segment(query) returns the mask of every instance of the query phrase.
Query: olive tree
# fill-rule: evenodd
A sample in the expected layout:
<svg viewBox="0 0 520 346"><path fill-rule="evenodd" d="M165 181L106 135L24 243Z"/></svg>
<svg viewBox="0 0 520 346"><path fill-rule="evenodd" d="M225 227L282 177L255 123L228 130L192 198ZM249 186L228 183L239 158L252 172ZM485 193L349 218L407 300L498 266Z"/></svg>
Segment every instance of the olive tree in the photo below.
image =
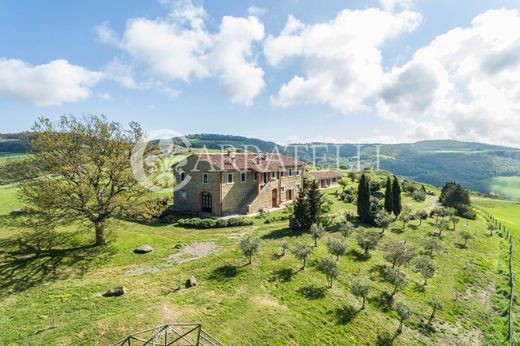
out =
<svg viewBox="0 0 520 346"><path fill-rule="evenodd" d="M490 221L490 222L487 223L487 230L489 231L490 235L491 236L492 236L494 231L498 230L498 226L494 223Z"/></svg>
<svg viewBox="0 0 520 346"><path fill-rule="evenodd" d="M379 232L371 230L367 230L359 232L356 238L357 241L359 246L365 251L365 255L369 255L369 251L375 249L379 243L381 238L381 236Z"/></svg>
<svg viewBox="0 0 520 346"><path fill-rule="evenodd" d="M317 247L317 240L322 238L324 234L324 229L322 225L320 224L312 224L310 228L309 232L314 240L314 247Z"/></svg>
<svg viewBox="0 0 520 346"><path fill-rule="evenodd" d="M332 259L328 257L324 257L317 260L317 266L318 270L325 274L327 278L328 287L331 288L332 286L333 280L337 277L338 273L337 262Z"/></svg>
<svg viewBox="0 0 520 346"><path fill-rule="evenodd" d="M281 255L282 257L285 256L286 251L289 250L289 245L287 241L285 241L280 244L280 246L282 251Z"/></svg>
<svg viewBox="0 0 520 346"><path fill-rule="evenodd" d="M240 244L240 248L245 257L248 257L249 261L248 264L251 264L253 255L257 253L259 250L260 244L260 240L259 238L255 238L250 235L247 235L241 239Z"/></svg>
<svg viewBox="0 0 520 346"><path fill-rule="evenodd" d="M344 241L337 239L330 238L329 240L328 238L327 244L328 250L330 254L336 256L336 261L338 261L340 256L342 256L346 253L347 247L347 243Z"/></svg>
<svg viewBox="0 0 520 346"><path fill-rule="evenodd" d="M442 235L443 231L445 231L449 229L449 223L447 219L445 218L438 218L436 221L436 227L438 231L437 236L442 239Z"/></svg>
<svg viewBox="0 0 520 346"><path fill-rule="evenodd" d="M384 234L385 230L389 227L392 221L392 217L384 210L382 210L377 213L374 221L376 225L382 229L381 234Z"/></svg>
<svg viewBox="0 0 520 346"><path fill-rule="evenodd" d="M428 237L423 240L423 246L425 253L431 257L434 257L434 255L442 250L442 243L439 239L432 237Z"/></svg>
<svg viewBox="0 0 520 346"><path fill-rule="evenodd" d="M301 270L305 269L306 265L306 261L308 257L312 252L313 251L312 247L303 245L304 244L297 244L294 249L293 252L294 256L299 260L303 261L302 267Z"/></svg>
<svg viewBox="0 0 520 346"><path fill-rule="evenodd" d="M399 266L408 264L415 256L416 252L414 247L405 244L405 243L399 242L387 243L383 248L385 260L392 264L392 268L396 266L399 267Z"/></svg>
<svg viewBox="0 0 520 346"><path fill-rule="evenodd" d="M389 298L392 299L399 290L405 287L408 283L408 281L405 273L396 268L387 268L384 273L384 278L387 282L391 284L393 288L393 290L391 293Z"/></svg>
<svg viewBox="0 0 520 346"><path fill-rule="evenodd" d="M341 223L339 227L339 230L343 236L345 238L349 237L352 233L354 229L354 227L353 223L349 221L344 221L346 222Z"/></svg>
<svg viewBox="0 0 520 346"><path fill-rule="evenodd" d="M469 239L470 240L474 238L474 236L470 233L466 231L462 231L461 230L460 235L464 242L463 245L464 249L465 248L467 247L467 243Z"/></svg>
<svg viewBox="0 0 520 346"><path fill-rule="evenodd" d="M402 326L403 328L404 321L408 320L411 316L411 312L409 308L401 302L398 302L394 304L394 310L397 314L399 318L399 326L397 330L395 335L399 335L402 331Z"/></svg>
<svg viewBox="0 0 520 346"><path fill-rule="evenodd" d="M432 310L427 323L427 326L430 326L434 318L437 311L440 310L442 311L444 309L444 305L442 301L439 299L435 297L434 297L428 301L428 304L431 306Z"/></svg>
<svg viewBox="0 0 520 346"><path fill-rule="evenodd" d="M427 219L428 217L428 212L426 210L422 209L421 209L417 211L416 210L415 217L418 221L419 219L419 226L423 225L422 224L422 221Z"/></svg>
<svg viewBox="0 0 520 346"><path fill-rule="evenodd" d="M413 215L411 210L409 207L405 207L399 216L399 219L402 223L402 227L403 231L406 227L406 224L412 220L414 219L414 215Z"/></svg>
<svg viewBox="0 0 520 346"><path fill-rule="evenodd" d="M351 288L351 293L355 296L362 299L362 305L360 309L360 310L364 310L365 308L366 299L370 290L371 287L369 283L365 280L363 280L359 278L354 278Z"/></svg>
<svg viewBox="0 0 520 346"><path fill-rule="evenodd" d="M416 259L415 262L414 266L414 270L419 273L423 276L424 280L423 286L427 286L427 280L433 277L434 273L435 273L436 267L435 263L430 257L426 256L421 256Z"/></svg>

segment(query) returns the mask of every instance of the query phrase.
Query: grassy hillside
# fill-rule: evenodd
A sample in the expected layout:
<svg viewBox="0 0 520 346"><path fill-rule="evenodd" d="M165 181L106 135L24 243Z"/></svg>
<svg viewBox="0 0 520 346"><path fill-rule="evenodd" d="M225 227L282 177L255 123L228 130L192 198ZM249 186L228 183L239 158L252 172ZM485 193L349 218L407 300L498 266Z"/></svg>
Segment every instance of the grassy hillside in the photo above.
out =
<svg viewBox="0 0 520 346"><path fill-rule="evenodd" d="M308 268L300 271L301 263L290 254L279 256L281 243L286 240L292 249L298 243L312 244L311 236L287 230L287 221L274 221L275 216L284 215L284 210L255 220L254 226L206 230L187 229L172 225L121 222L114 226L107 248L91 248L93 235L74 224L60 230L50 249L35 252L33 238L19 229L0 228L0 344L110 344L133 332L165 322L202 322L203 328L228 345L308 345L383 344L399 325L398 317L383 298L392 288L378 274L385 265L381 244L369 257L364 257L352 234L347 240L349 252L339 260L340 275L331 289L327 289L325 276L315 267L316 259L327 255L326 239L342 237L333 226L311 255ZM435 257L437 271L426 287L422 287L422 278L409 267L403 268L410 282L394 299L410 306L412 313L396 343L402 345L432 344L437 345L503 345L505 329L500 316L493 308L495 299L501 299L494 290L501 278L497 271L502 242L500 237L485 237L485 221L479 220L458 223L457 230L447 232L442 240L443 251ZM385 233L382 243L404 241L421 251L422 240L436 233L433 220L428 218L420 227L415 220L403 232L401 223L396 221ZM367 276L373 287L369 295L367 309L359 312L360 301L349 292L354 275ZM250 266L240 252L237 244L245 233L261 238L261 249ZM434 321L435 332L426 332L421 326L431 313L427 301L433 296L439 297L445 306ZM175 263L174 259L187 258L186 246L216 245L215 251L183 263ZM0 215L18 207L14 189L0 189ZM324 191L333 204L331 214L355 209L355 205L335 200L333 188ZM101 294L111 287L126 286L129 292L120 298L104 298ZM432 208L435 204L435 198L417 205L408 195L404 195L404 204L414 208ZM191 275L197 276L198 284L195 288L177 288L179 274L183 282ZM143 244L150 244L156 250L148 255L136 255L131 250ZM460 233L463 229L476 237L464 248L461 244ZM175 244L183 244L185 248L177 249Z"/></svg>
<svg viewBox="0 0 520 346"><path fill-rule="evenodd" d="M494 177L487 180L490 192L497 195L507 197L511 199L520 200L520 177L516 176L511 177Z"/></svg>

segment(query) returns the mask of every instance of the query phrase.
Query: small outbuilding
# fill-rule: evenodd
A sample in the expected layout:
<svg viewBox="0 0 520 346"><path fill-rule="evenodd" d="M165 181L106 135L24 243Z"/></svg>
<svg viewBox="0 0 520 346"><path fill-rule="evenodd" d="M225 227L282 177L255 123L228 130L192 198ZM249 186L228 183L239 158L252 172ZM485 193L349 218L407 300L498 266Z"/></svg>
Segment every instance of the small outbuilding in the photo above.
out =
<svg viewBox="0 0 520 346"><path fill-rule="evenodd" d="M325 188L338 186L339 185L338 181L342 176L341 172L336 170L318 170L320 171L309 172L308 174L314 179L318 181L318 184L320 188Z"/></svg>

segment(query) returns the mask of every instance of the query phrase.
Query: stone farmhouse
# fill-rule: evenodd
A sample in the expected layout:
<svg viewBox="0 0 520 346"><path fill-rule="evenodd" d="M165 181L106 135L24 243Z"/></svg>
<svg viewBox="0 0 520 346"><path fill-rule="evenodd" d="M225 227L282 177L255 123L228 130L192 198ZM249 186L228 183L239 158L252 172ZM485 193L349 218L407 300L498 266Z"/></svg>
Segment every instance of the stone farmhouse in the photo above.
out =
<svg viewBox="0 0 520 346"><path fill-rule="evenodd" d="M318 184L320 188L325 188L337 186L339 185L338 181L341 177L342 176L340 171L328 170L318 170L320 171L309 172L309 174L313 179L317 180Z"/></svg>
<svg viewBox="0 0 520 346"><path fill-rule="evenodd" d="M249 214L258 212L263 209L276 208L295 199L303 183L304 163L287 156L276 153L229 153L208 153L194 154L173 166L174 174L177 186L174 195L174 210L179 212L199 215L216 216L225 216L239 214Z"/></svg>

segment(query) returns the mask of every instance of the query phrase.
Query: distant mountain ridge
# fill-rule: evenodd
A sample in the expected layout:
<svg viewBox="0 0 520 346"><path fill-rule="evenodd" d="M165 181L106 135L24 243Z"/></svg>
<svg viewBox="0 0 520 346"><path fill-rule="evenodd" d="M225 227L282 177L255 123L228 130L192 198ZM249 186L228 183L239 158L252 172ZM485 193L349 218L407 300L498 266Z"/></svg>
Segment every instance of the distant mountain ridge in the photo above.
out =
<svg viewBox="0 0 520 346"><path fill-rule="evenodd" d="M468 188L485 193L495 192L504 196L520 199L520 149L474 142L464 142L452 140L427 140L414 143L388 144L362 144L360 148L361 167L377 167L377 148L379 147L380 168L413 180L440 186L447 181L458 181ZM214 134L193 134L186 137L194 148L205 148L217 150L230 146L241 148L248 146L248 150L273 151L276 146L283 153L294 155L294 147L286 147L271 141L241 136ZM351 144L315 143L297 143L301 145L314 145L318 165L336 167L337 157L342 168L357 167L358 145ZM27 143L20 134L0 135L0 153L19 153L27 150ZM300 146L298 150L298 158L307 162L312 162L313 151ZM178 145L183 143L180 139L174 139ZM509 184L503 190L499 188L505 183Z"/></svg>
<svg viewBox="0 0 520 346"><path fill-rule="evenodd" d="M380 168L408 178L414 180L439 186L448 181L458 181L467 187L484 193L499 192L491 189L493 179L497 177L519 177L520 182L520 149L503 146L472 142L464 142L452 140L427 140L414 143L388 144L362 144L360 148L361 167L376 166L377 154L377 147L379 147ZM240 136L232 136L212 134L194 134L186 136L195 148L221 149L223 146L230 145L241 148L245 145L253 145L262 151L273 151L276 145L283 153L294 155L294 147L287 148L274 142ZM339 156L340 165L345 168L357 166L358 145L354 144L314 143L297 143L301 145L315 145L315 155L319 158L316 163L323 166L336 166L336 157ZM298 158L308 162L312 161L312 151L298 146ZM507 197L520 197L503 195Z"/></svg>

